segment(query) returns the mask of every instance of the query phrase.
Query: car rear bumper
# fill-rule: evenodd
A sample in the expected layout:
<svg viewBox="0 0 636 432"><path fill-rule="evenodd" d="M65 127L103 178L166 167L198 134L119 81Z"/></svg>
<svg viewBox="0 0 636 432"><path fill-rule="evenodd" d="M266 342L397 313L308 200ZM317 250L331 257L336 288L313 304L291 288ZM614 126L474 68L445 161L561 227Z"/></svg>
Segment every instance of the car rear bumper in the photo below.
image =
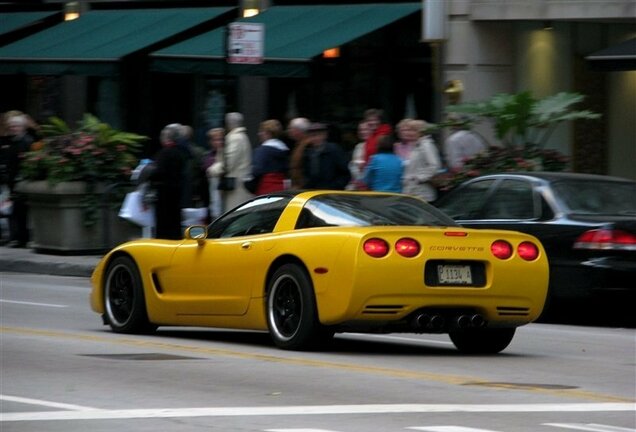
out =
<svg viewBox="0 0 636 432"><path fill-rule="evenodd" d="M550 287L552 296L557 298L576 299L588 299L592 297L605 296L631 295L636 294L636 261L615 257L597 257L581 261L576 261L554 264L551 270Z"/></svg>

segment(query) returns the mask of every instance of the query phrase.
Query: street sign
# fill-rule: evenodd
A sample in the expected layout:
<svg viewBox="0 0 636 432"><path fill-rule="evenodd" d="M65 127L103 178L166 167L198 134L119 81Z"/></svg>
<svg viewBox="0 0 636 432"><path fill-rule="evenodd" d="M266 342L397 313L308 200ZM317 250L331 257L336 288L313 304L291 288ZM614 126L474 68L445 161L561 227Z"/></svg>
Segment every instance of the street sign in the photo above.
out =
<svg viewBox="0 0 636 432"><path fill-rule="evenodd" d="M264 42L264 24L260 23L231 23L229 26L229 34L227 62L233 64L259 64L263 63Z"/></svg>

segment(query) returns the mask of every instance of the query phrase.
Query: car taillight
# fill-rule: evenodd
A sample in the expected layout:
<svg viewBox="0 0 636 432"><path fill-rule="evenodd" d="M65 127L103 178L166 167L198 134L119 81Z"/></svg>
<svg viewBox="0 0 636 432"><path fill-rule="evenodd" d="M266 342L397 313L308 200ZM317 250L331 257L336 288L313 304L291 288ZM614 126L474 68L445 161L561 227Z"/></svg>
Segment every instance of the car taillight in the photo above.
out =
<svg viewBox="0 0 636 432"><path fill-rule="evenodd" d="M587 231L580 235L574 244L573 249L579 249L606 250L636 250L636 235L621 230L607 229L597 229Z"/></svg>
<svg viewBox="0 0 636 432"><path fill-rule="evenodd" d="M375 258L379 258L383 257L387 255L389 251L389 246L387 242L381 239L377 238L372 238L365 241L363 245L364 251L370 256Z"/></svg>
<svg viewBox="0 0 636 432"><path fill-rule="evenodd" d="M539 255L539 251L538 247L534 244L530 242L524 241L518 245L517 250L519 256L523 259L527 261L532 261L536 259Z"/></svg>
<svg viewBox="0 0 636 432"><path fill-rule="evenodd" d="M405 257L410 258L415 256L419 254L421 248L419 243L415 240L411 238L401 238L396 242L395 247L398 254Z"/></svg>
<svg viewBox="0 0 636 432"><path fill-rule="evenodd" d="M512 248L511 244L506 241L502 240L497 240L491 244L491 251L496 258L503 259L507 259L511 257L513 252L513 248Z"/></svg>

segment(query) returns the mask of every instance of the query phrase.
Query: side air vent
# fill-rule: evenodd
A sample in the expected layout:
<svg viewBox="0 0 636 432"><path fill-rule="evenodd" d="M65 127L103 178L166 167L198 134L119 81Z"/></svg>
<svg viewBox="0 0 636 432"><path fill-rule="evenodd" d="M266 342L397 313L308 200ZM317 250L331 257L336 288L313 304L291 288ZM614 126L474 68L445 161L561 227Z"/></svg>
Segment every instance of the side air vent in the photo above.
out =
<svg viewBox="0 0 636 432"><path fill-rule="evenodd" d="M363 314L372 314L376 315L380 314L385 315L394 315L402 311L406 307L403 305L367 305L363 311Z"/></svg>
<svg viewBox="0 0 636 432"><path fill-rule="evenodd" d="M158 292L156 293L162 294L163 292L163 290L161 285L157 274L156 273L152 273L152 278L155 289Z"/></svg>
<svg viewBox="0 0 636 432"><path fill-rule="evenodd" d="M527 316L529 313L529 308L519 307L513 307L499 306L498 308L497 306L497 311L500 316Z"/></svg>

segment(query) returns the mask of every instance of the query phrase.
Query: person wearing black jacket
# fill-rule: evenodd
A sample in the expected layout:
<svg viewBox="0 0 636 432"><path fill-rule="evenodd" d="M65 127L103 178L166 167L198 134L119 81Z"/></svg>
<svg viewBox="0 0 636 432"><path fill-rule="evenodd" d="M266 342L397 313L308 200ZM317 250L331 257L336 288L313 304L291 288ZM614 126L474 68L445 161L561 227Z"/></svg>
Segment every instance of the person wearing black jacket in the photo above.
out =
<svg viewBox="0 0 636 432"><path fill-rule="evenodd" d="M161 149L156 155L153 168L149 175L150 184L158 194L155 204L155 238L178 240L183 238L181 226L181 205L183 189L184 173L186 162L183 151L177 146L183 134L182 124L170 124L162 129L160 135Z"/></svg>
<svg viewBox="0 0 636 432"><path fill-rule="evenodd" d="M30 150L34 138L28 131L28 116L15 111L6 118L7 135L0 137L0 182L8 187L13 204L12 212L9 217L10 238L9 247L26 247L29 240L27 204L24 196L16 193L15 186L19 180L20 166L23 155Z"/></svg>
<svg viewBox="0 0 636 432"><path fill-rule="evenodd" d="M343 150L337 144L327 141L328 133L327 126L320 123L314 123L308 128L309 140L309 144L304 152L302 166L305 179L304 189L319 189L342 190L346 187L350 179L350 172L348 168L348 160Z"/></svg>

